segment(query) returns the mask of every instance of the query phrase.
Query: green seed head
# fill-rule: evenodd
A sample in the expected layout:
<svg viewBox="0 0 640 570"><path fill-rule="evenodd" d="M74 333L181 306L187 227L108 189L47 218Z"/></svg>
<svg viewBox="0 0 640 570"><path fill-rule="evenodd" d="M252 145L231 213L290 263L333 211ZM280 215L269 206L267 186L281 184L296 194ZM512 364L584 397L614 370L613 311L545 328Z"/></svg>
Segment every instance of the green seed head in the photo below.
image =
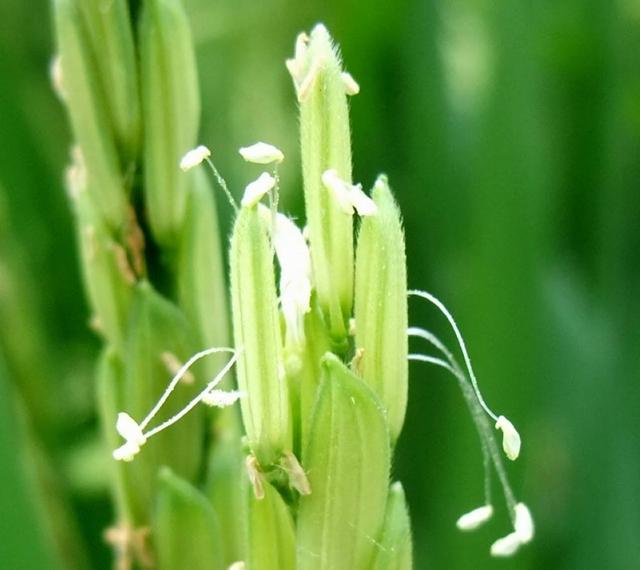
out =
<svg viewBox="0 0 640 570"><path fill-rule="evenodd" d="M262 467L267 467L277 462L282 453L292 449L292 429L289 396L282 359L282 345L272 250L263 221L256 205L243 207L239 210L232 234L230 254L231 288L234 340L236 349L240 350L237 366L238 387L248 395L241 400L242 417L250 446Z"/></svg>
<svg viewBox="0 0 640 570"><path fill-rule="evenodd" d="M347 96L340 57L325 27L319 23L308 38L303 34L299 35L295 57L287 62L297 91L300 108L301 151L306 209L314 277L320 304L328 322L331 335L337 349L344 353L353 296L353 244L352 240L353 222L352 216L343 210L337 197L323 182L323 173L334 170L339 178L347 182L351 182L351 145Z"/></svg>
<svg viewBox="0 0 640 570"><path fill-rule="evenodd" d="M376 181L372 194L373 199L377 207L377 214L363 219L358 237L356 269L355 322L356 331L355 340L360 356L357 368L362 377L380 397L387 411L392 441L396 440L402 428L406 409L408 386L407 297L406 266L404 236L399 210L390 191L386 177L382 176Z"/></svg>
<svg viewBox="0 0 640 570"><path fill-rule="evenodd" d="M103 83L101 76L102 71L96 64L95 57L97 46L92 45L90 33L77 0L56 0L54 5L57 40L59 54L61 82L76 141L81 150L86 168L87 186L97 210L107 227L114 232L119 231L128 217L127 193L125 188L114 135L114 127L109 112L107 93L108 86Z"/></svg>
<svg viewBox="0 0 640 570"><path fill-rule="evenodd" d="M117 144L122 163L126 171L131 162L136 159L140 144L141 120L136 58L133 34L129 13L129 6L127 0L112 0L108 2L101 0L83 0L78 3L82 11L92 46L99 77L103 90L114 138Z"/></svg>
<svg viewBox="0 0 640 570"><path fill-rule="evenodd" d="M190 29L184 9L178 0L149 0L144 3L140 29L141 83L144 132L145 200L151 229L157 241L164 246L172 246L182 230L186 208L188 178L179 170L179 162L184 153L194 146L199 125L200 108L195 57Z"/></svg>

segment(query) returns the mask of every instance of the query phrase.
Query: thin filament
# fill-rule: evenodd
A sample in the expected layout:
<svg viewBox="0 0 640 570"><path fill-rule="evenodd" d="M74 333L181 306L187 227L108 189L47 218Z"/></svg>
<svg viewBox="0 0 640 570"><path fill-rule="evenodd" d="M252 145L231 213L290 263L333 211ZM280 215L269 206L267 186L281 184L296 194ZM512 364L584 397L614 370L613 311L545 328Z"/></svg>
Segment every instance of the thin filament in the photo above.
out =
<svg viewBox="0 0 640 570"><path fill-rule="evenodd" d="M438 337L429 331L416 327L412 327L407 330L409 335L425 339L440 351L446 358L448 363L436 357L419 354L410 354L408 359L435 364L446 369L454 375L458 381L476 427L480 438L482 450L485 475L485 496L486 504L491 504L491 491L489 466L492 462L501 484L510 515L513 517L514 508L516 504L516 500L508 479L494 435L475 394L470 385L469 381L455 359Z"/></svg>
<svg viewBox="0 0 640 570"><path fill-rule="evenodd" d="M141 423L139 424L141 429L143 430L158 412L169 397L179 382L194 363L204 357L215 353L226 352L235 353L235 350L231 348L217 347L206 349L195 354L190 358L181 367L172 379L167 388L153 408Z"/></svg>
<svg viewBox="0 0 640 570"><path fill-rule="evenodd" d="M453 317L443 304L434 296L427 292L419 290L409 290L408 294L420 297L430 302L437 307L446 318L450 324L455 334L463 356L475 394L481 406L488 415L497 421L498 417L488 406L484 400L480 392L477 380L472 367L470 358L465 343L458 327Z"/></svg>
<svg viewBox="0 0 640 570"><path fill-rule="evenodd" d="M206 394L217 386L236 361L238 356L238 353L234 351L232 358L228 362L215 377L212 381L210 381L204 389L195 397L178 413L144 434L147 439L177 422L189 413L203 398Z"/></svg>
<svg viewBox="0 0 640 570"><path fill-rule="evenodd" d="M416 327L411 327L407 329L407 335L421 338L427 341L440 351L446 357L447 363L440 359L431 357L424 357L424 355L409 355L409 360L418 360L431 363L445 368L457 378L477 432L480 442L483 459L484 485L484 490L485 504L491 504L491 460L485 433L482 428L480 421L483 417L482 409L477 405L472 391L469 399L469 388L468 381L460 369L458 363L442 341L434 334L430 331ZM480 413L478 418L478 409Z"/></svg>
<svg viewBox="0 0 640 570"><path fill-rule="evenodd" d="M205 158L210 167L219 185L224 192L230 204L236 213L238 210L238 206L229 189L226 182L219 172L210 158Z"/></svg>

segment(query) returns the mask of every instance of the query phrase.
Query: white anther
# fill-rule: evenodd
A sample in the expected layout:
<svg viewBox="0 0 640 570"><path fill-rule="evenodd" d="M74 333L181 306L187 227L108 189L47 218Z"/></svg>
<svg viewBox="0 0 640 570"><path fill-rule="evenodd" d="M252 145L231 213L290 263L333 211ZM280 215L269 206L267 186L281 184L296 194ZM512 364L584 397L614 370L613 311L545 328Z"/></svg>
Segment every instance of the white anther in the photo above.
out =
<svg viewBox="0 0 640 570"><path fill-rule="evenodd" d="M495 557L508 557L516 553L519 548L522 544L519 537L515 531L506 536L495 541L492 545L490 551L491 555Z"/></svg>
<svg viewBox="0 0 640 570"><path fill-rule="evenodd" d="M120 447L116 449L112 452L112 455L115 460L120 461L131 462L136 454L140 452L140 447L131 441L128 441Z"/></svg>
<svg viewBox="0 0 640 570"><path fill-rule="evenodd" d="M294 52L294 57L286 60L286 66L297 86L303 79L302 75L304 66L304 61L308 47L309 38L306 33L303 32L297 35Z"/></svg>
<svg viewBox="0 0 640 570"><path fill-rule="evenodd" d="M258 203L262 197L275 187L276 183L276 179L267 172L263 172L257 179L247 185L241 203L242 207L251 207Z"/></svg>
<svg viewBox="0 0 640 570"><path fill-rule="evenodd" d="M279 163L284 159L284 155L280 149L270 144L262 142L258 142L250 146L240 148L239 151L240 155L248 162L259 164L269 164L274 162Z"/></svg>
<svg viewBox="0 0 640 570"><path fill-rule="evenodd" d="M322 176L322 181L324 185L334 193L340 207L346 214L353 214L353 205L350 196L353 186L339 177L337 173L333 168L324 172Z"/></svg>
<svg viewBox="0 0 640 570"><path fill-rule="evenodd" d="M493 514L493 507L490 505L484 505L464 514L457 520L456 524L458 529L464 531L468 531L476 529L490 519Z"/></svg>
<svg viewBox="0 0 640 570"><path fill-rule="evenodd" d="M360 216L368 216L377 214L377 207L373 200L364 193L360 184L354 185L340 178L335 169L331 169L324 172L322 176L322 181L324 185L334 193L341 209L348 214L353 214L355 208Z"/></svg>
<svg viewBox="0 0 640 570"><path fill-rule="evenodd" d="M209 406L223 408L231 406L242 397L246 396L246 392L233 390L234 391L227 391L219 389L213 389L202 396L202 402Z"/></svg>
<svg viewBox="0 0 640 570"><path fill-rule="evenodd" d="M273 225L274 233L272 240L280 268L280 298L287 331L296 342L300 343L304 341L304 315L310 311L311 283L311 259L308 245L302 232L294 222L285 215L278 213ZM272 219L270 210L262 205L260 212L269 225Z"/></svg>
<svg viewBox="0 0 640 570"><path fill-rule="evenodd" d="M146 443L146 439L140 426L131 416L124 412L120 412L117 417L116 428L117 432L128 442L132 443L139 447Z"/></svg>
<svg viewBox="0 0 640 570"><path fill-rule="evenodd" d="M210 150L204 145L201 145L187 152L182 158L180 162L180 167L183 171L187 171L202 163L203 161L211 156Z"/></svg>
<svg viewBox="0 0 640 570"><path fill-rule="evenodd" d="M504 416L499 416L495 425L495 427L503 432L503 450L509 459L514 460L519 456L521 444L521 440L519 434L511 422Z"/></svg>
<svg viewBox="0 0 640 570"><path fill-rule="evenodd" d="M530 511L524 503L518 503L515 507L515 519L514 526L515 532L518 536L522 544L525 544L531 541L534 535L534 522Z"/></svg>
<svg viewBox="0 0 640 570"><path fill-rule="evenodd" d="M351 96L356 95L360 92L360 87L351 74L345 71L341 72L341 79L345 87L345 91L347 95Z"/></svg>
<svg viewBox="0 0 640 570"><path fill-rule="evenodd" d="M378 210L374 201L362 191L362 186L359 184L354 187L354 189L351 195L353 206L359 215L363 217L376 215Z"/></svg>

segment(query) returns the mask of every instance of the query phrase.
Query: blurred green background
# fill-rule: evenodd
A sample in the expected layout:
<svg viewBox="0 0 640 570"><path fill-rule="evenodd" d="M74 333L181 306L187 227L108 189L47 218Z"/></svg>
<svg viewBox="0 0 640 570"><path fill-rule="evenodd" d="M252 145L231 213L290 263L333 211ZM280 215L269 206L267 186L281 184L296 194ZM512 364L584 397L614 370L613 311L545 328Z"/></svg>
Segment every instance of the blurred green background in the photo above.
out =
<svg viewBox="0 0 640 570"><path fill-rule="evenodd" d="M402 0L394 1L186 0L197 43L203 102L203 142L213 149L215 162L238 193L253 175L236 154L237 147L262 139L280 146L288 157L282 171L286 210L301 214L296 102L284 61L292 52L295 33L323 20L341 45L346 66L362 86L362 93L351 100L355 179L370 187L378 172L387 171L405 215L410 285L434 292L453 310L465 335L487 400L517 424L524 439L521 460L508 466L517 495L531 506L537 525L537 538L512 560L496 561L488 556L489 543L509 530L504 514L471 536L456 532L455 519L482 501L481 451L457 387L443 372L412 364L409 411L393 474L405 483L413 518L416 568L621 569L640 568L640 20L639 0ZM111 556L101 537L111 518L104 464L109 458L99 445L92 378L98 343L87 328L88 315L80 283L70 210L61 182L70 142L65 113L49 87L48 66L54 49L47 1L1 0L0 13L0 567L14 569L109 568ZM440 316L413 299L410 321L451 337ZM231 216L224 200L219 200L225 233Z"/></svg>

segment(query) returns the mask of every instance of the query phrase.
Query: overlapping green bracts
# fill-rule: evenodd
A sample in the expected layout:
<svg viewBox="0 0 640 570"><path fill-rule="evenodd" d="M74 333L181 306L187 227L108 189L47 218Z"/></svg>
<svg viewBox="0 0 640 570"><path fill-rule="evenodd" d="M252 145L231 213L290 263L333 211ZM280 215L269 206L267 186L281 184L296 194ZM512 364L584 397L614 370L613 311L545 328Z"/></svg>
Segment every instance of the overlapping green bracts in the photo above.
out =
<svg viewBox="0 0 640 570"><path fill-rule="evenodd" d="M349 318L351 314L353 298L353 218L341 209L338 200L322 182L322 173L333 169L341 179L351 182L351 145L347 96L341 75L342 65L335 47L325 27L319 24L312 32L306 53L300 63L298 93L300 109L300 140L306 212L315 284L320 304L323 309L333 341L341 352L345 352Z"/></svg>
<svg viewBox="0 0 640 570"><path fill-rule="evenodd" d="M300 500L297 535L298 555L298 567L302 570L346 570L371 568L376 548L375 539L382 530L387 500L391 456L389 434L383 406L366 384L352 373L335 355L327 354L323 361L323 378L314 409L308 447L303 453L303 463L308 473L312 493Z"/></svg>
<svg viewBox="0 0 640 570"><path fill-rule="evenodd" d="M265 468L276 463L284 452L292 450L292 427L288 388L282 358L282 338L279 320L272 249L268 239L265 226L256 206L241 208L236 219L231 239L230 256L230 268L232 315L235 348L240 351L237 364L238 387L247 393L247 397L241 400L242 417L249 444L259 463Z"/></svg>
<svg viewBox="0 0 640 570"><path fill-rule="evenodd" d="M357 368L362 377L380 397L387 411L392 441L395 442L402 428L406 409L408 392L407 290L405 244L400 214L385 176L380 176L374 185L372 196L378 208L377 215L363 218L358 237L356 268L355 320L356 324L356 349L361 352L357 362Z"/></svg>
<svg viewBox="0 0 640 570"><path fill-rule="evenodd" d="M196 65L191 34L186 15L179 0L146 0L143 5L140 29L141 88L144 125L144 185L147 214L154 237L159 243L167 247L173 247L183 228L186 209L188 180L179 169L179 163L182 156L196 144L200 115L200 105Z"/></svg>

